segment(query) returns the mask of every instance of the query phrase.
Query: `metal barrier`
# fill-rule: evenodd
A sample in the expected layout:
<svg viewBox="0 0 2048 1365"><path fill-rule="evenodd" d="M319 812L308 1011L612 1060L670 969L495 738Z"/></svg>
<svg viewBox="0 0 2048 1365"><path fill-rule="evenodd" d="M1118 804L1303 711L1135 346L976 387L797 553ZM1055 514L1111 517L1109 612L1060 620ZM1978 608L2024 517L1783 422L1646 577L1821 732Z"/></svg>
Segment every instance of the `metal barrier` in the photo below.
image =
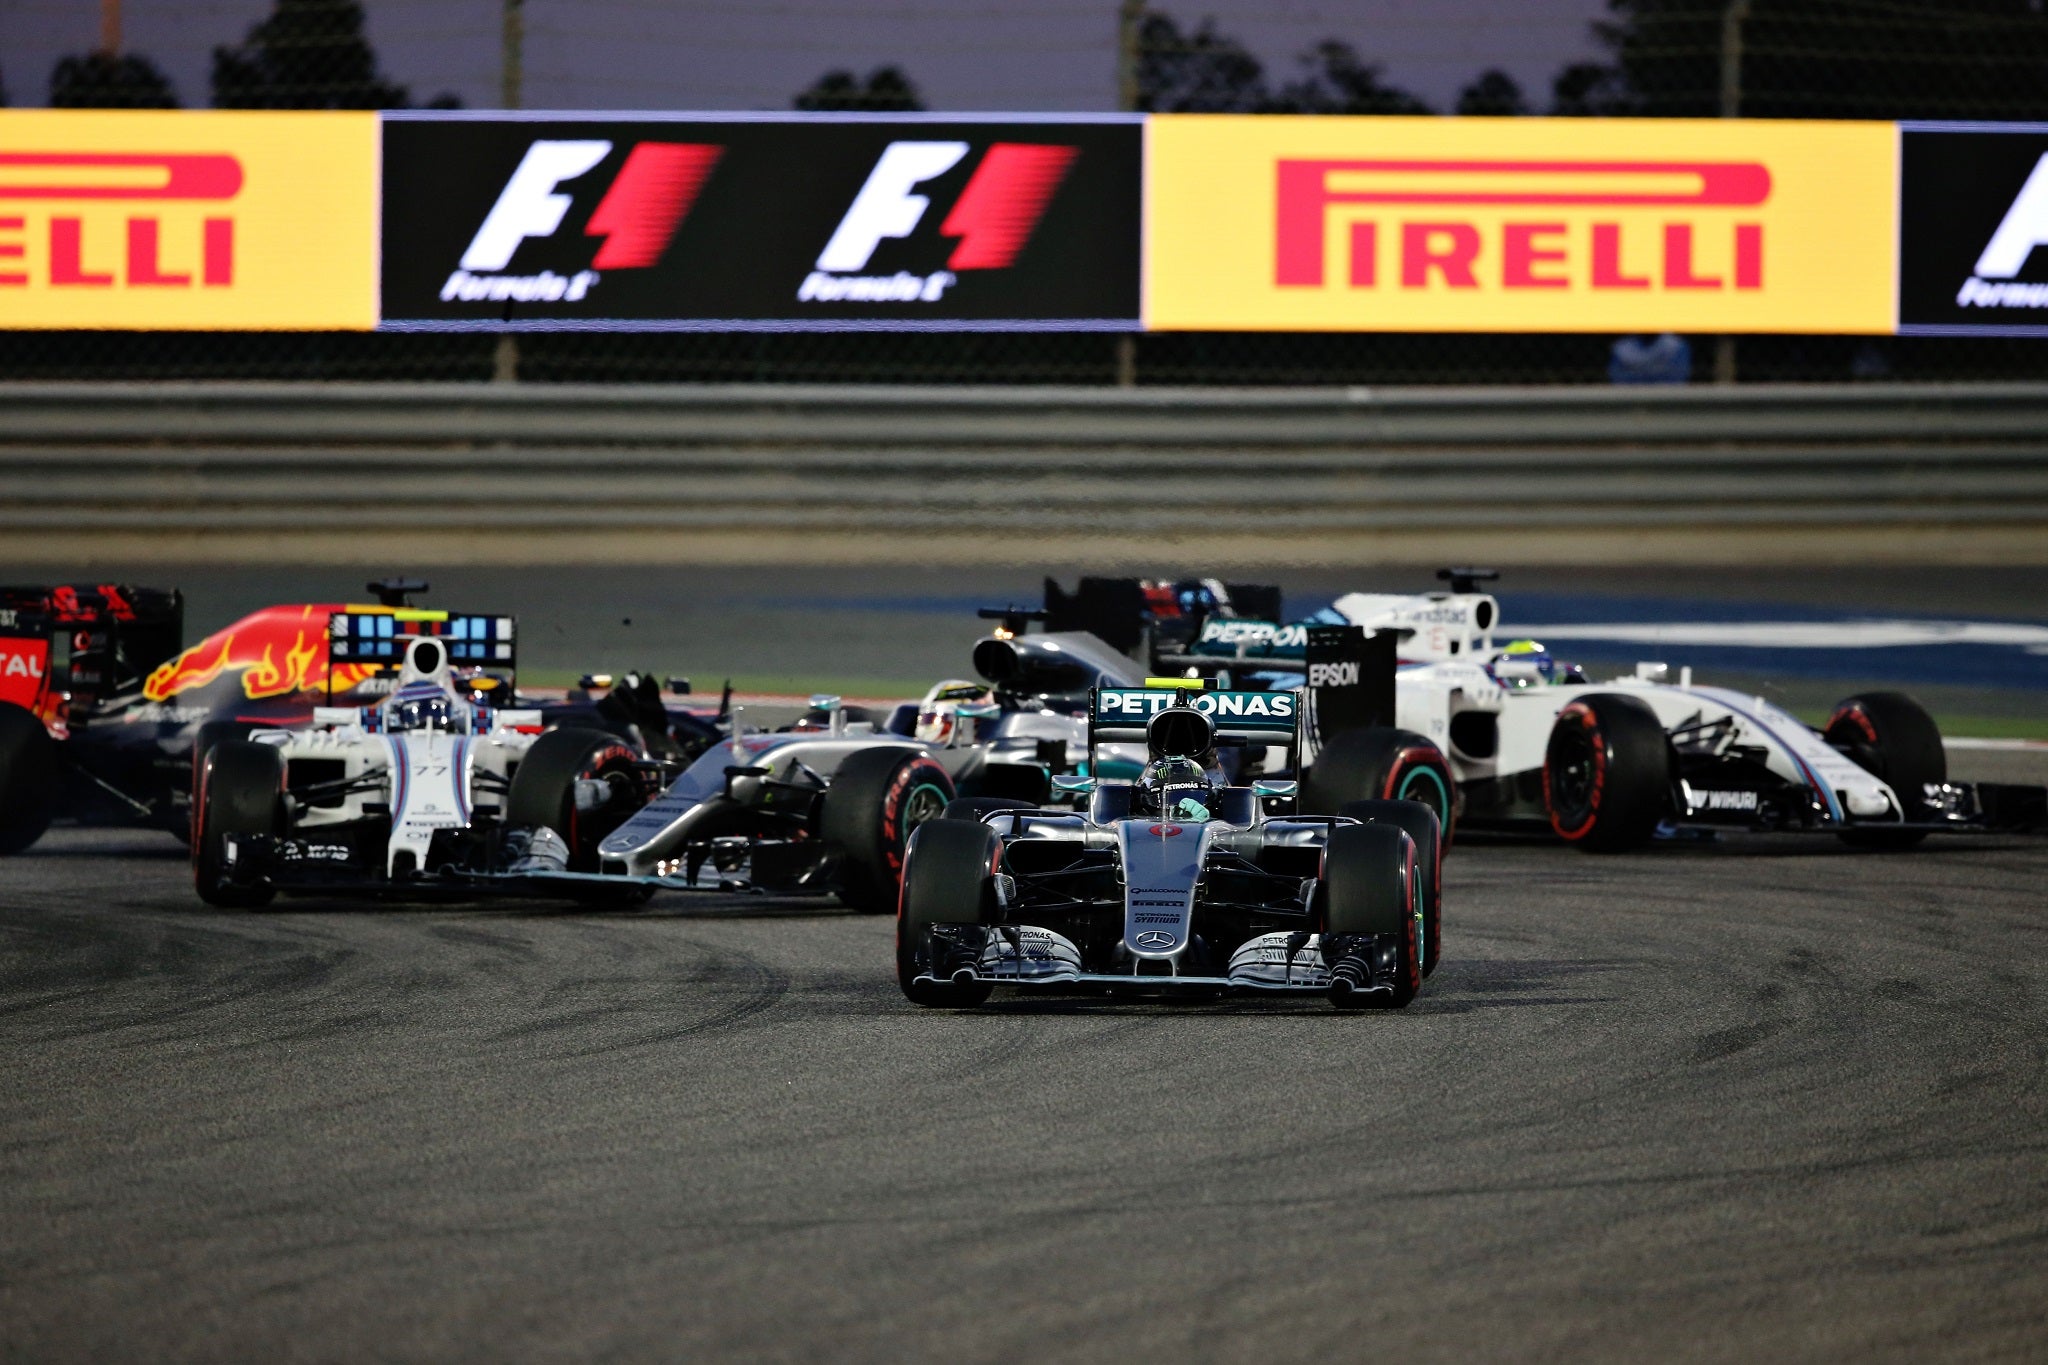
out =
<svg viewBox="0 0 2048 1365"><path fill-rule="evenodd" d="M554 559L1035 561L1053 552L1132 560L1328 562L1439 558L1468 548L1508 562L1872 559L2048 563L2048 385L1460 390L1182 390L414 385L0 386L0 530L13 561L61 553L252 559L292 554L422 562Z"/></svg>

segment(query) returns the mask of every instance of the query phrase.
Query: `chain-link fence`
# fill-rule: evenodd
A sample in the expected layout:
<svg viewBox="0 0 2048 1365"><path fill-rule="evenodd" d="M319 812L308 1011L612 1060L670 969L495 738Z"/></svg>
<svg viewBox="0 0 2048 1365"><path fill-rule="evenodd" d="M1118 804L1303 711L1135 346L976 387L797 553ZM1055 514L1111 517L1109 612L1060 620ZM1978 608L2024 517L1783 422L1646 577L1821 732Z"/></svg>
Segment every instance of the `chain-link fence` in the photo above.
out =
<svg viewBox="0 0 2048 1365"><path fill-rule="evenodd" d="M2048 7L2035 0L1588 0L1576 51L1542 78L1488 66L1447 87L1416 90L1403 83L1418 44L1453 52L1504 11L1496 0L1451 1L1380 24L1368 6L1322 3L1240 4L1222 19L1197 19L1188 5L1081 0L1045 12L1087 34L1103 80L1097 100L1075 91L1071 108L1364 114L1419 113L2048 120ZM1645 339L1595 335L1283 334L646 334L410 335L158 333L0 333L0 379L286 379L574 382L764 382L1309 385L1598 383L1629 378L1811 382L2048 378L2048 344L2020 339L1766 336ZM459 102L455 93L422 99L446 80L471 103L508 104L545 92L525 53L536 34L564 43L575 35L541 0L470 0L460 59L445 70L388 72L370 44L378 23L419 24L425 12L345 0L283 0L229 25L230 5L217 0L196 6L229 39L212 49L203 80L171 81L144 53L120 52L118 21L97 52L71 53L52 75L50 104L152 107L174 102L242 108L362 108ZM779 96L781 105L821 110L912 109L939 105L919 71L944 55L936 43L866 71L836 68ZM830 51L831 25L859 23L861 8L819 0L784 0L774 11L806 51ZM1009 6L918 4L894 16L919 17L957 53L974 22L1009 22ZM620 85L616 105L706 105L686 82L657 100L642 86ZM35 74L10 62L2 76L17 102L35 102ZM1307 38L1278 58L1262 29L1272 24ZM646 9L630 0L590 0L584 19L618 2L628 18ZM994 45L971 61L1005 59Z"/></svg>

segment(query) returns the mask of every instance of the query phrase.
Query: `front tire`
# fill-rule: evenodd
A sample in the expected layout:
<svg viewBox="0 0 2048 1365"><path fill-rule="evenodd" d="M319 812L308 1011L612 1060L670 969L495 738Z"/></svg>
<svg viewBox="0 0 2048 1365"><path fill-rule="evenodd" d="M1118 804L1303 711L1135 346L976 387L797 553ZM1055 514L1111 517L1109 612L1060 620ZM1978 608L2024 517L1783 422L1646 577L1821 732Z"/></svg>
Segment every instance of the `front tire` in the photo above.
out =
<svg viewBox="0 0 2048 1365"><path fill-rule="evenodd" d="M543 733L526 752L513 775L503 808L503 824L509 828L547 827L559 834L570 849L569 871L595 872L599 844L637 808L639 788L635 766L640 753L611 732L582 728L562 728ZM602 781L612 788L612 796L600 809L579 811L575 800L578 781Z"/></svg>
<svg viewBox="0 0 2048 1365"><path fill-rule="evenodd" d="M992 992L992 983L918 980L928 964L931 927L940 924L979 924L987 922L988 882L1000 856L1001 840L989 826L943 818L927 822L914 831L906 850L897 925L897 969L899 985L906 997L918 1005L935 1008L970 1008L984 1002Z"/></svg>
<svg viewBox="0 0 2048 1365"><path fill-rule="evenodd" d="M275 898L275 887L268 882L237 881L227 858L227 840L241 836L280 836L286 831L284 758L278 748L242 741L225 741L213 746L201 763L199 785L194 797L195 820L192 847L195 889L202 902L222 908L258 909Z"/></svg>
<svg viewBox="0 0 2048 1365"><path fill-rule="evenodd" d="M1421 907L1422 974L1425 978L1433 973L1441 956L1442 932L1442 901L1441 878L1442 844L1441 827L1433 811L1417 801L1361 801L1347 804L1339 814L1364 822L1394 825L1408 834L1415 847L1415 893Z"/></svg>
<svg viewBox="0 0 2048 1365"><path fill-rule="evenodd" d="M937 762L918 750L892 746L855 750L842 761L824 795L819 821L822 838L841 854L839 898L849 907L865 913L887 913L898 905L908 841L919 825L941 818L956 794L949 774Z"/></svg>
<svg viewBox="0 0 2048 1365"><path fill-rule="evenodd" d="M1561 838L1591 852L1618 852L1647 844L1670 806L1671 774L1670 744L1657 714L1639 698L1617 694L1587 694L1565 705L1556 717L1546 749L1542 780L1545 804L1553 830Z"/></svg>
<svg viewBox="0 0 2048 1365"><path fill-rule="evenodd" d="M1400 1009L1412 1002L1422 982L1421 925L1415 894L1414 844L1405 831L1393 824L1375 823L1332 828L1325 851L1323 879L1324 916L1322 933L1326 960L1331 956L1331 941L1369 944L1375 955L1391 953L1377 964L1372 983L1345 982L1354 988L1333 987L1331 1000L1339 1009ZM1379 985L1382 969L1390 974L1392 991L1355 988L1361 984ZM1343 965L1332 962L1333 971L1343 979Z"/></svg>
<svg viewBox="0 0 2048 1365"><path fill-rule="evenodd" d="M31 847L47 829L58 798L57 786L59 770L57 748L42 721L28 709L9 703L0 703L0 856L17 854Z"/></svg>
<svg viewBox="0 0 2048 1365"><path fill-rule="evenodd" d="M1439 820L1446 852L1452 842L1456 820L1457 796L1455 777L1443 752L1424 736L1387 726L1342 732L1318 752L1301 785L1298 808L1303 813L1336 814L1349 802L1365 800L1414 800L1430 808Z"/></svg>
<svg viewBox="0 0 2048 1365"><path fill-rule="evenodd" d="M1947 780L1945 747L1935 721L1913 698L1898 692L1878 692L1854 695L1837 704L1824 733L1825 740L1870 773L1887 783L1901 802L1901 816L1906 822L1930 821L1935 815L1925 802L1924 785L1943 783ZM1926 830L1895 830L1868 826L1840 830L1840 839L1853 846L1881 849L1905 849L1919 844L1926 836Z"/></svg>

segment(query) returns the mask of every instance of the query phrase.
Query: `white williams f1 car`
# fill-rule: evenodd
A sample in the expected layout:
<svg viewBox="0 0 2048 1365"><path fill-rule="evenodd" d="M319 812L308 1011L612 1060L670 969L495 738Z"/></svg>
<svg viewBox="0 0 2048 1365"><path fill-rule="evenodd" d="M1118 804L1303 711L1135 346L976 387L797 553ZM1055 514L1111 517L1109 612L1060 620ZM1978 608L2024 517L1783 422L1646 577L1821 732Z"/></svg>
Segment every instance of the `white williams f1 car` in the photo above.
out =
<svg viewBox="0 0 2048 1365"><path fill-rule="evenodd" d="M1760 697L1692 683L1691 670L1639 663L1633 675L1598 682L1530 640L1495 643L1501 614L1496 599L1475 589L1488 572L1446 571L1455 591L1416 595L1349 594L1317 621L1296 624L1218 619L1204 622L1192 648L1161 662L1230 677L1306 678L1320 707L1357 682L1371 723L1324 731L1303 781L1303 809L1332 810L1359 796L1414 797L1463 827L1547 825L1562 839L1588 849L1623 850L1676 830L1832 831L1854 845L1908 847L1932 832L2038 828L2048 824L2048 790L2029 786L1950 783L1939 728L1912 698L1888 691L1848 697L1818 730Z"/></svg>
<svg viewBox="0 0 2048 1365"><path fill-rule="evenodd" d="M1287 691L1201 691L1198 683L1150 679L1144 689L1098 688L1091 697L1089 743L1144 743L1147 760L1136 783L1065 777L1059 785L1087 796L1079 812L996 800L962 801L914 833L907 851L897 939L899 985L921 1006L966 1007L982 1003L997 986L1129 993L1247 991L1321 994L1343 1008L1400 1008L1412 999L1440 952L1439 824L1430 810L1414 802L1358 801L1334 816L1267 818L1264 807L1294 795L1292 781L1225 786L1215 761L1217 745L1296 746L1297 694Z"/></svg>

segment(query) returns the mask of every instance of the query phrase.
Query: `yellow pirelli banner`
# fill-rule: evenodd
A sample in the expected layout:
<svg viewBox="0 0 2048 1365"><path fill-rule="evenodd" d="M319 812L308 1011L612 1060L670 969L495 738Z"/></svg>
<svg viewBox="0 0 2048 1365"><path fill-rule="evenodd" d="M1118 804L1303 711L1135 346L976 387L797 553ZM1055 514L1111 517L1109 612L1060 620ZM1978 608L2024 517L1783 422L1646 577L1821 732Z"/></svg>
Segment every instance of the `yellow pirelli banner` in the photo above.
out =
<svg viewBox="0 0 2048 1365"><path fill-rule="evenodd" d="M0 111L0 327L147 329L369 329L376 321L378 122L373 112L22 111Z"/></svg>
<svg viewBox="0 0 2048 1365"><path fill-rule="evenodd" d="M1891 123L1157 115L1146 123L1145 325L1156 330L1567 331L1890 333L1895 319L1898 131Z"/></svg>

